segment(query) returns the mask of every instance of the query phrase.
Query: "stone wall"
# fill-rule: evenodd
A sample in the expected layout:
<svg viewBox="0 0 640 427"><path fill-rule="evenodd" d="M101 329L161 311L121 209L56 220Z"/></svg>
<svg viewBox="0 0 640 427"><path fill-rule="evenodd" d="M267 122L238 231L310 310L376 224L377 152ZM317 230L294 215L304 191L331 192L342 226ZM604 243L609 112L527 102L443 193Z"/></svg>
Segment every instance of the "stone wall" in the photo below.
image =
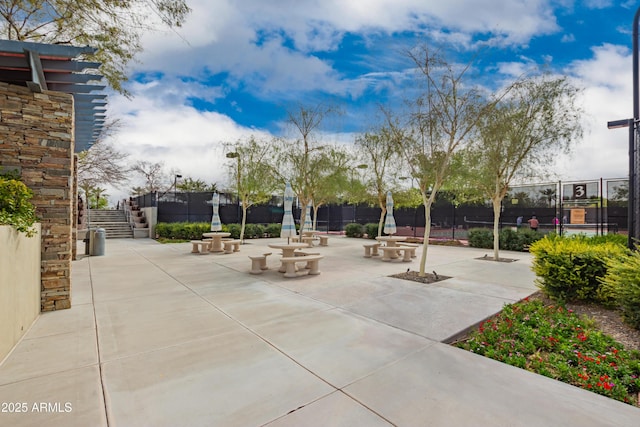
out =
<svg viewBox="0 0 640 427"><path fill-rule="evenodd" d="M71 304L70 274L72 249L74 195L73 188L73 158L74 146L73 133L73 98L69 94L47 91L36 93L27 88L0 82L0 165L4 167L15 167L21 172L22 180L34 193L33 203L36 207L36 213L42 226L41 253L41 311L69 308Z"/></svg>

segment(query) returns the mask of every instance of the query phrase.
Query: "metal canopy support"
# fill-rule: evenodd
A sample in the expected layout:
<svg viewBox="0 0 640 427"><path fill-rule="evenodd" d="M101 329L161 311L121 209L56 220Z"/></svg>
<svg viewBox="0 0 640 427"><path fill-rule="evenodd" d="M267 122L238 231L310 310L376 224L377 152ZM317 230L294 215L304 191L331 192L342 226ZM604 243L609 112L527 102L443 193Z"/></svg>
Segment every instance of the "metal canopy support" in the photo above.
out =
<svg viewBox="0 0 640 427"><path fill-rule="evenodd" d="M102 82L104 77L97 72L101 64L97 62L89 62L76 59L82 55L95 53L96 49L88 46L82 47L25 42L10 40L0 40L0 81L28 87L35 92L50 90L72 94L74 100L76 152L88 149L98 137L103 126L107 94L102 93L106 87Z"/></svg>

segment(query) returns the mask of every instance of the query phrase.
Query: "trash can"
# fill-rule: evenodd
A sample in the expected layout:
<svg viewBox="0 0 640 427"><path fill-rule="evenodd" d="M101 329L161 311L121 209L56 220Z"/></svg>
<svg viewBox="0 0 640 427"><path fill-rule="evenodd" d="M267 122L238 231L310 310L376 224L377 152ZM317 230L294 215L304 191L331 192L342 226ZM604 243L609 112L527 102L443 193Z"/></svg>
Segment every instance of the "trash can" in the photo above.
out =
<svg viewBox="0 0 640 427"><path fill-rule="evenodd" d="M100 256L104 255L105 251L106 231L102 228L96 228L94 234L93 243L92 247L93 251L92 255L96 256Z"/></svg>
<svg viewBox="0 0 640 427"><path fill-rule="evenodd" d="M85 242L85 247L86 255L94 255L94 249L95 233L96 229L94 228L89 228L86 235Z"/></svg>

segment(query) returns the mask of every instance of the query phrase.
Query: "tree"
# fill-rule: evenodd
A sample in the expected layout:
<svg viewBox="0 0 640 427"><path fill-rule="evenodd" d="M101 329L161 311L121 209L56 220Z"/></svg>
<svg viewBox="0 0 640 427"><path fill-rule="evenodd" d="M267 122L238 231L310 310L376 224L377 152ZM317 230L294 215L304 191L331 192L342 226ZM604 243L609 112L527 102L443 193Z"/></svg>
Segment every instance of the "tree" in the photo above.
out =
<svg viewBox="0 0 640 427"><path fill-rule="evenodd" d="M132 171L138 173L145 180L144 191L148 193L162 191L162 188L171 188L166 184L168 179L168 178L164 170L164 162L159 162L153 163L146 161L137 161L131 168Z"/></svg>
<svg viewBox="0 0 640 427"><path fill-rule="evenodd" d="M384 224L384 220L386 213L386 194L391 189L394 172L400 169L394 166L394 160L397 156L396 147L391 135L391 130L383 126L377 133L366 133L356 137L355 144L357 150L361 153L361 157L366 167L364 168L365 183L367 191L368 201L376 203L381 209L381 213L378 226L378 236L381 236Z"/></svg>
<svg viewBox="0 0 640 427"><path fill-rule="evenodd" d="M93 186L87 189L86 196L88 205L88 209L103 209L107 208L108 204L106 189L102 188L98 186Z"/></svg>
<svg viewBox="0 0 640 427"><path fill-rule="evenodd" d="M227 153L227 158L235 160L228 165L232 178L232 190L237 193L242 207L242 218L240 236L240 240L243 241L246 222L247 211L249 207L255 204L262 204L268 202L278 187L273 174L273 170L269 160L273 148L268 144L257 140L252 135L247 141L238 140L233 146L228 145L228 149L234 148Z"/></svg>
<svg viewBox="0 0 640 427"><path fill-rule="evenodd" d="M478 144L474 149L473 163L469 166L474 169L477 184L492 202L494 214L494 259L499 260L499 225L502 201L507 193L512 181L518 177L530 177L548 170L558 152L567 152L572 144L582 133L580 122L581 110L576 103L579 90L570 83L566 77L556 78L543 76L525 79L513 85L509 95L501 100L491 115L483 116ZM555 196L555 190L544 193L549 203Z"/></svg>
<svg viewBox="0 0 640 427"><path fill-rule="evenodd" d="M310 186L311 190L310 195L313 202L313 229L317 231L317 214L320 207L332 202L337 202L340 198L341 192L349 183L349 166L350 158L348 154L345 150L338 147L333 147L327 146L321 153L312 166L310 181Z"/></svg>
<svg viewBox="0 0 640 427"><path fill-rule="evenodd" d="M141 36L146 32L162 27L176 28L181 26L190 11L185 0L5 0L0 2L0 14L3 19L0 28L4 39L57 44L88 45L97 49L96 54L88 55L86 59L102 62L101 71L113 88L120 92L126 93L122 87L122 82L126 81L126 66L142 48L140 42Z"/></svg>
<svg viewBox="0 0 640 427"><path fill-rule="evenodd" d="M297 197L302 209L301 218L305 217L308 202L312 200L313 196L318 190L319 181L314 178L314 171L321 170L326 158L322 151L328 148L316 139L316 135L323 121L331 114L336 112L335 108L319 105L312 107L298 106L296 110L289 110L288 115L288 122L298 137L294 143L283 139L278 142L276 160L277 164L273 167L274 172L281 180L290 182L291 186Z"/></svg>
<svg viewBox="0 0 640 427"><path fill-rule="evenodd" d="M449 63L439 54L434 54L425 46L409 53L409 57L414 63L425 86L420 94L411 104L410 119L408 123L404 123L387 111L387 123L392 132L393 139L413 178L417 180L425 209L425 233L419 275L424 277L431 222L431 206L450 173L451 162L455 154L470 143L473 139L478 122L491 111L494 101L486 102L481 89L471 83L467 74L471 67L471 62L459 68Z"/></svg>
<svg viewBox="0 0 640 427"><path fill-rule="evenodd" d="M111 122L106 126L99 139L87 150L78 153L77 173L78 175L78 185L85 193L87 197L97 188L101 185L109 185L118 188L125 184L128 180L128 175L129 169L124 163L128 156L127 154L119 152L111 145L104 138L117 128L117 122Z"/></svg>
<svg viewBox="0 0 640 427"><path fill-rule="evenodd" d="M183 179L180 183L176 185L177 189L184 192L216 192L218 191L216 183L207 184L206 182L200 179L194 180L191 176Z"/></svg>

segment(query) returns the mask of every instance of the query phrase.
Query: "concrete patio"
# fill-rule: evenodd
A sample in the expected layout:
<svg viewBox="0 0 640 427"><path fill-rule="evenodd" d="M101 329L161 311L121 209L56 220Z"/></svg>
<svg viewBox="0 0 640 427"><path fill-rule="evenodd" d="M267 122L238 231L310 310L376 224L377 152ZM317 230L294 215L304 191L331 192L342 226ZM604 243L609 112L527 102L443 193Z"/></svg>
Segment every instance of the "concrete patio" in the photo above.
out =
<svg viewBox="0 0 640 427"><path fill-rule="evenodd" d="M274 251L266 246L281 239L249 240L237 254L191 254L190 243L163 245L149 239L107 240L106 256L85 258L72 263L72 309L42 314L0 368L0 426L391 426L640 426L640 409L443 344L442 342L499 311L504 304L516 301L536 291L529 254L502 252L502 256L519 259L511 263L498 263L477 259L490 251L465 248L430 246L427 269L453 278L430 285L390 278L390 274L419 269L419 260L387 263L362 257L364 240L330 236L329 246L312 249L326 256L320 263L321 275L286 279L277 270L279 254L268 256L269 269L261 275L249 275L250 256Z"/></svg>

